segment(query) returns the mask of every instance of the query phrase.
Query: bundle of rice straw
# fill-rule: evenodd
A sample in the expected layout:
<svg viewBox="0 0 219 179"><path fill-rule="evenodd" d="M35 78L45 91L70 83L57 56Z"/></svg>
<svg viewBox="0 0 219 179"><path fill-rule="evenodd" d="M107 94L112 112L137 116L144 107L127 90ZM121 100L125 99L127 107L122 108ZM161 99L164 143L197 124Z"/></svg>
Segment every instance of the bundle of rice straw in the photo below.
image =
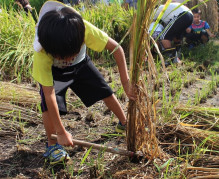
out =
<svg viewBox="0 0 219 179"><path fill-rule="evenodd" d="M145 157L149 159L153 159L159 155L160 157L161 152L158 146L158 142L156 136L156 113L154 93L153 86L157 79L157 72L153 57L151 51L152 46L155 46L157 50L162 61L163 68L165 69L163 59L154 40L151 37L148 30L150 25L153 20L155 6L159 5L160 1L156 0L138 0L137 5L137 10L134 16L133 20L130 45L130 70L131 82L133 86L135 86L137 97L136 101L130 101L128 109L128 119L127 140L127 144L128 150L133 151L142 151ZM167 0L165 7L169 7L168 6L171 0ZM156 20L155 27L159 20L162 15ZM153 30L150 32L152 35Z"/></svg>

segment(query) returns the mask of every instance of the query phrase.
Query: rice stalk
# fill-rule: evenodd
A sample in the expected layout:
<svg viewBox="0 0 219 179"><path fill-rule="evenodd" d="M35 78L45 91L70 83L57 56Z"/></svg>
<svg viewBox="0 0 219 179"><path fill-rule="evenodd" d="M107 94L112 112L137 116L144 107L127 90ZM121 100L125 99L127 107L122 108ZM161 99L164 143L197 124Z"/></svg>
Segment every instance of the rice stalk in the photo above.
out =
<svg viewBox="0 0 219 179"><path fill-rule="evenodd" d="M159 137L160 141L165 141L165 143L171 143L178 144L178 141L180 141L181 148L183 146L187 146L184 144L190 144L189 146L191 145L192 148L196 147L199 145L203 145L200 147L207 147L208 150L212 150L219 151L219 133L215 131L211 131L200 129L190 126L185 126L180 123L178 124L165 124L161 127L159 129ZM168 150L173 149L178 150L176 145L171 144L173 145L168 145ZM185 151L185 153L187 152L189 151ZM202 142L205 141L204 143Z"/></svg>
<svg viewBox="0 0 219 179"><path fill-rule="evenodd" d="M198 124L203 126L203 129L210 130L210 129L213 130L219 131L219 108L208 107L190 106L192 107L186 106L179 106L174 109L174 112L180 115L180 119L183 120L184 125L191 126L195 127L194 126L193 124L198 125Z"/></svg>
<svg viewBox="0 0 219 179"><path fill-rule="evenodd" d="M129 102L128 111L128 121L127 138L127 142L128 150L135 151L141 150L144 154L146 158L151 159L156 158L159 154L161 157L161 152L158 146L158 142L156 136L156 107L155 97L153 88L153 84L155 84L157 79L157 71L151 51L151 38L148 32L148 28L151 23L153 19L154 9L159 1L155 0L139 0L137 6L137 11L134 16L133 23L133 28L131 33L130 50L130 73L132 86L136 87L137 100Z"/></svg>
<svg viewBox="0 0 219 179"><path fill-rule="evenodd" d="M212 107L208 107L192 106L188 107L190 106L179 106L175 108L175 111L181 111L192 112L206 114L207 116L211 114L214 115L219 116L219 108Z"/></svg>

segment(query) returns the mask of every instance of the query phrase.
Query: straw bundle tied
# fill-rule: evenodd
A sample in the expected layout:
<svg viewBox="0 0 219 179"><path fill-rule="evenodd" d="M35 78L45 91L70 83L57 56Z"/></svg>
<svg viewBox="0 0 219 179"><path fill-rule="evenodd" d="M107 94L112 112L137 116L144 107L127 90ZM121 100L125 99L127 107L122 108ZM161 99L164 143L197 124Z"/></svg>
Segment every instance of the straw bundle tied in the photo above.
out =
<svg viewBox="0 0 219 179"><path fill-rule="evenodd" d="M153 85L155 83L157 76L157 72L153 57L151 51L151 44L154 43L155 48L157 47L154 40L152 40L148 31L149 27L153 19L155 6L161 1L153 0L138 0L137 9L136 14L134 15L132 27L130 46L130 70L131 82L134 87L136 91L137 97L136 101L130 101L128 109L128 121L127 138L127 142L128 150L135 151L139 150L143 152L145 157L151 160L161 154L156 136L156 110L155 106L156 104L154 96ZM163 58L161 58L163 65L164 63ZM170 1L166 2L170 4Z"/></svg>
<svg viewBox="0 0 219 179"><path fill-rule="evenodd" d="M26 106L31 105L29 106L36 105L39 101L40 99L37 91L32 88L27 88L29 87L22 85L24 86L13 84L14 83L4 82L0 82L0 101L4 101L16 103L22 104L22 106Z"/></svg>
<svg viewBox="0 0 219 179"><path fill-rule="evenodd" d="M38 93L34 88L31 88L27 86L14 84L9 82L0 82L0 117L6 118L11 117L9 118L17 119L25 121L27 121L30 123L38 123L40 122L36 120L36 117L40 118L41 115L37 113L38 108L37 105L40 100Z"/></svg>

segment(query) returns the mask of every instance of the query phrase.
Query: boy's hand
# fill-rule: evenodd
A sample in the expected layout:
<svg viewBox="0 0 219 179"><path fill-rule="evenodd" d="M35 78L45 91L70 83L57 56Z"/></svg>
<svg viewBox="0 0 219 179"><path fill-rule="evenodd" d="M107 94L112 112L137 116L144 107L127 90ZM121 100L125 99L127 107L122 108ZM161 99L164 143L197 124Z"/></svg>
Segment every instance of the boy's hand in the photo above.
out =
<svg viewBox="0 0 219 179"><path fill-rule="evenodd" d="M72 140L72 136L69 132L65 131L64 133L58 134L57 135L57 140L58 144L65 146L72 146L73 148L74 145Z"/></svg>
<svg viewBox="0 0 219 179"><path fill-rule="evenodd" d="M136 100L135 88L131 85L130 81L129 80L123 84L123 87L126 94L130 100Z"/></svg>
<svg viewBox="0 0 219 179"><path fill-rule="evenodd" d="M213 34L210 34L211 39L212 38L217 37Z"/></svg>
<svg viewBox="0 0 219 179"><path fill-rule="evenodd" d="M191 28L188 27L186 30L186 33L191 33Z"/></svg>

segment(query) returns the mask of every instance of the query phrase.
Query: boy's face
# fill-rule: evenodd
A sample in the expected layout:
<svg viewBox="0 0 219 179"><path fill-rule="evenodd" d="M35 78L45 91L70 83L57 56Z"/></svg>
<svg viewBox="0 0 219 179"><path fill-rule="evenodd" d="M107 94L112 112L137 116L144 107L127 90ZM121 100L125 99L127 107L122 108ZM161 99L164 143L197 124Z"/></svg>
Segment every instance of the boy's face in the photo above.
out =
<svg viewBox="0 0 219 179"><path fill-rule="evenodd" d="M193 15L193 21L195 24L199 24L201 16L200 18L200 14L196 13L194 14Z"/></svg>
<svg viewBox="0 0 219 179"><path fill-rule="evenodd" d="M58 57L57 59L59 60L70 61L74 59L77 55L76 53L75 55L74 55L70 57L68 57L63 59Z"/></svg>
<svg viewBox="0 0 219 179"><path fill-rule="evenodd" d="M56 59L61 60L67 61L71 61L80 53L77 53L69 57L64 58L64 59L60 57L55 57ZM81 45L80 50L82 49L83 45Z"/></svg>

